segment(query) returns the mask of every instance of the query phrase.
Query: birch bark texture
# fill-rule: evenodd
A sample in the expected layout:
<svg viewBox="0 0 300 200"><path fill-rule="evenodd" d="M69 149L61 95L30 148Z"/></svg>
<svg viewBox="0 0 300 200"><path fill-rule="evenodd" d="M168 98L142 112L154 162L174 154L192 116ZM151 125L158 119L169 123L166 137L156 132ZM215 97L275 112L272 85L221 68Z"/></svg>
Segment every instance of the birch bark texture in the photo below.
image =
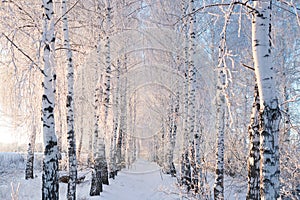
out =
<svg viewBox="0 0 300 200"><path fill-rule="evenodd" d="M100 136L99 122L100 118L100 112L101 102L103 94L103 88L101 85L103 75L101 73L99 77L99 73L98 71L100 60L101 44L100 35L98 35L97 50L97 61L96 66L95 77L96 84L94 90L94 130L92 139L93 139L92 149L93 149L92 161L94 169L93 168L92 174L92 178L90 192L90 196L99 196L101 191L103 191L102 180L102 164L104 160L105 162L105 154L104 141L103 144L101 143L103 140ZM104 152L101 151L104 150Z"/></svg>
<svg viewBox="0 0 300 200"><path fill-rule="evenodd" d="M248 184L247 199L258 200L260 199L260 195L259 191L260 185L260 145L259 124L259 118L260 102L259 98L258 87L256 83L254 90L254 102L253 102L251 118L249 127L248 128L250 144L249 152L248 165Z"/></svg>
<svg viewBox="0 0 300 200"><path fill-rule="evenodd" d="M72 51L70 45L69 33L67 13L67 0L62 0L61 5L62 3L63 23L64 45L65 50L66 48L67 68L67 100L66 104L67 114L67 132L68 144L69 178L67 194L67 200L76 200L76 190L77 170L76 147L75 137L74 120L74 68L72 55Z"/></svg>
<svg viewBox="0 0 300 200"><path fill-rule="evenodd" d="M189 61L188 63L189 56L188 52L189 42L189 32L188 23L190 18L185 17L187 13L188 4L187 0L182 0L181 3L181 9L182 13L181 14L183 19L182 22L182 27L184 36L183 53L183 68L184 72L183 91L183 142L183 150L181 158L180 179L180 184L183 185L187 186L187 189L190 190L191 177L190 162L188 154L189 154L188 148L189 146L189 136L190 138L188 127L188 119L189 111L188 107L189 101L189 80L188 73L189 73L188 69Z"/></svg>
<svg viewBox="0 0 300 200"><path fill-rule="evenodd" d="M55 40L54 27L55 27L53 17L54 13L53 8L53 4L52 0L43 0L43 4L42 6L44 9L43 18L44 22L43 27L43 55L44 67L43 71L44 75L44 79L43 83L44 93L42 97L42 112L43 134L44 146L45 144L43 163L42 186L42 200L58 200L59 198L58 168L58 153L57 138L55 132L54 110L55 104L55 91L54 84L56 76L54 73L54 44Z"/></svg>
<svg viewBox="0 0 300 200"><path fill-rule="evenodd" d="M260 112L259 116L260 124L260 154L261 158L260 167L260 191L261 199L265 200L278 199L279 197L279 176L280 172L279 165L279 143L278 138L281 115L278 102L276 85L275 84L275 75L271 52L271 18L272 0L259 0L254 2L254 9L252 21L252 46L254 62L255 72L258 85L258 89L260 97Z"/></svg>
<svg viewBox="0 0 300 200"><path fill-rule="evenodd" d="M37 128L35 116L33 114L32 119L32 128L30 136L30 143L28 145L27 157L25 173L25 179L33 179L34 177L34 155L35 151L36 133L36 128Z"/></svg>
<svg viewBox="0 0 300 200"><path fill-rule="evenodd" d="M195 126L196 96L196 87L197 83L196 76L196 68L195 64L196 58L196 27L197 23L195 14L191 14L189 21L189 35L188 48L189 46L188 55L188 91L189 95L188 112L188 119L189 147L189 151L190 155L189 155L191 170L191 188L194 193L198 193L198 183L199 179L196 165L195 148L195 142L196 138L198 138ZM189 13L195 13L195 0L189 0Z"/></svg>

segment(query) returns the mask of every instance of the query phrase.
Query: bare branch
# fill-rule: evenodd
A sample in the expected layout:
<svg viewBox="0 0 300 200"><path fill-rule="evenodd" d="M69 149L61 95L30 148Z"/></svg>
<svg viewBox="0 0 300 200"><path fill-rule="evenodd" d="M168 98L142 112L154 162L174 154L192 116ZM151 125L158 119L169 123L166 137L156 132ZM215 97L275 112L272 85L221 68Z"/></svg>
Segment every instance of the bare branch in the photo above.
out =
<svg viewBox="0 0 300 200"><path fill-rule="evenodd" d="M67 14L77 5L80 0L77 0L63 15L58 18L54 25L55 25Z"/></svg>
<svg viewBox="0 0 300 200"><path fill-rule="evenodd" d="M34 60L26 53L18 46L6 35L3 33L2 34L14 47L26 57L39 69L42 74L44 74L43 70L40 68L38 64L36 64Z"/></svg>
<svg viewBox="0 0 300 200"><path fill-rule="evenodd" d="M257 12L257 10L252 7L246 3L248 3L248 1L244 2L235 1L237 2L227 3L218 3L206 5L197 9L193 12L187 14L179 19L174 25L178 23L179 21L184 19L185 18L195 14L205 9L215 7L220 7L234 5L240 5L245 7L251 11L252 12Z"/></svg>
<svg viewBox="0 0 300 200"><path fill-rule="evenodd" d="M254 67L252 67L243 63L241 63L241 65L249 69L254 71L255 70Z"/></svg>

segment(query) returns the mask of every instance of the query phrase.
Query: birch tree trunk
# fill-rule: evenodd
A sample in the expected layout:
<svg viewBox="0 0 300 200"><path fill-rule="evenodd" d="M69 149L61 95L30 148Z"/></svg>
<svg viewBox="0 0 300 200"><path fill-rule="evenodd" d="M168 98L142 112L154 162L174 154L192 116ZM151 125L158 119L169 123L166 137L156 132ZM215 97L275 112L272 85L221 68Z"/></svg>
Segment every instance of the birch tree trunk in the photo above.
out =
<svg viewBox="0 0 300 200"><path fill-rule="evenodd" d="M80 133L78 146L77 153L77 159L79 163L82 163L81 158L81 154L83 141L83 137L84 133L82 132L84 132L83 117L79 117L81 118L80 121ZM81 115L83 115L83 111L81 113L80 111ZM83 104L81 108L83 110Z"/></svg>
<svg viewBox="0 0 300 200"><path fill-rule="evenodd" d="M110 41L109 32L111 21L111 13L110 0L107 0L106 11L106 35L104 49L105 47L105 62L106 66L104 78L104 82L103 99L101 107L103 109L102 114L103 112L103 124L104 134L102 135L103 139L104 140L99 140L103 142L104 150L105 148L105 137L108 137L108 132L107 134L108 128L108 119L111 103L111 94L110 96L111 90L111 67L110 46ZM102 179L102 183L108 185L109 183L108 176L109 178L108 172L108 168L105 154L104 156L104 160L101 161L102 165L101 173Z"/></svg>
<svg viewBox="0 0 300 200"><path fill-rule="evenodd" d="M125 70L121 70L123 75L121 79L121 84L120 101L120 127L117 142L116 153L116 157L117 169L119 172L122 168L126 167L125 162L125 153L127 149L126 143L127 133L127 75L126 77L127 69L127 57L125 53L124 58L124 63L123 61L124 69Z"/></svg>
<svg viewBox="0 0 300 200"><path fill-rule="evenodd" d="M190 15L189 24L189 40L188 63L188 91L189 95L188 112L188 125L189 141L190 155L189 157L191 165L191 189L196 193L198 192L197 187L198 189L198 172L196 167L195 152L195 138L198 138L197 133L195 130L195 108L196 77L196 68L195 64L196 56L196 32L195 28L196 24L196 17L195 13ZM190 0L189 3L189 13L194 13L195 9L194 2L194 0Z"/></svg>
<svg viewBox="0 0 300 200"><path fill-rule="evenodd" d="M179 106L179 96L174 97L170 96L170 109L168 123L168 131L166 139L166 143L167 149L165 158L164 167L163 169L166 174L171 174L171 176L175 177L176 175L176 171L173 160L174 156L174 150L176 141L177 127L177 122Z"/></svg>
<svg viewBox="0 0 300 200"><path fill-rule="evenodd" d="M218 76L217 97L216 101L218 102L216 103L217 109L217 126L216 124L217 130L217 146L216 161L216 165L214 189L214 199L224 199L224 145L225 123L225 95L223 91L223 90L225 83L226 76L223 67L219 67L218 69L219 73Z"/></svg>
<svg viewBox="0 0 300 200"><path fill-rule="evenodd" d="M260 124L260 154L261 158L260 169L260 191L261 199L270 200L279 198L279 176L280 172L279 163L279 143L278 138L281 115L279 108L277 95L277 89L275 83L275 76L274 67L272 62L271 49L271 8L272 0L265 1L259 0L254 2L254 6L255 12L253 13L252 30L252 46L255 71L260 99L260 112L259 116Z"/></svg>
<svg viewBox="0 0 300 200"><path fill-rule="evenodd" d="M28 145L28 151L26 164L25 175L25 179L33 179L34 177L34 154L35 150L36 132L36 121L34 115L32 118L32 131L30 137L30 143Z"/></svg>
<svg viewBox="0 0 300 200"><path fill-rule="evenodd" d="M120 134L120 117L119 119L120 113L119 111L120 107L120 97L119 99L120 93L120 72L121 68L120 66L121 64L119 59L117 60L116 77L116 85L114 91L114 97L113 110L114 108L113 117L113 132L111 140L110 153L110 173L109 177L111 178L115 178L117 171L116 161L117 141L117 136L119 132Z"/></svg>
<svg viewBox="0 0 300 200"><path fill-rule="evenodd" d="M102 152L104 143L103 138L100 138L99 130L100 110L101 103L103 95L103 89L101 85L103 77L102 73L99 77L99 75L98 70L100 62L100 54L101 50L100 35L98 35L97 50L97 59L95 75L94 80L95 78L96 84L94 90L94 128L93 137L89 140L93 142L92 146L93 152L91 162L92 160L93 167L92 174L92 178L90 192L90 196L99 196L101 191L103 191L102 180L102 169L101 164L105 158L105 152L106 151ZM103 142L103 144L100 143ZM104 154L104 159L103 157Z"/></svg>
<svg viewBox="0 0 300 200"><path fill-rule="evenodd" d="M189 112L188 114L189 94L188 90L189 84L188 73L188 42L189 40L188 29L189 31L187 22L186 17L185 18L187 8L187 4L186 0L182 0L182 9L183 23L184 37L183 56L184 62L183 60L184 75L185 73L183 92L184 95L183 100L183 150L181 158L181 170L180 175L181 173L180 184L182 185L186 185L188 190L190 189L189 186L191 182L191 172L190 168L189 151L188 146L189 148L189 139L190 135L188 131L188 120Z"/></svg>
<svg viewBox="0 0 300 200"><path fill-rule="evenodd" d="M250 145L248 163L248 186L247 199L255 200L259 200L260 198L259 190L260 186L260 154L259 150L260 146L259 127L259 119L258 119L260 107L260 103L258 89L257 84L255 85L254 94L254 102L252 107L252 111L250 124L248 129L249 135L249 140Z"/></svg>
<svg viewBox="0 0 300 200"><path fill-rule="evenodd" d="M126 155L126 159L127 167L129 168L134 161L135 160L135 156L136 138L135 128L136 126L136 108L137 100L136 93L134 93L130 102L129 103L129 118L128 122L130 126L130 130L128 135L127 133L127 142L126 147L127 145Z"/></svg>
<svg viewBox="0 0 300 200"><path fill-rule="evenodd" d="M101 82L101 76L98 80L98 74L96 69L96 71L95 75L97 82L97 83L95 87L94 98L94 125L93 146L93 157L92 161L93 165L92 178L90 192L90 196L98 196L103 191L102 187L101 158L103 159L101 156L104 154L104 160L105 158L105 153L101 152L103 148L103 144L100 143L99 132L99 124L100 112L99 114L100 109L101 89L102 89L99 84L100 80ZM101 53L98 47L97 52ZM96 68L97 69L97 65Z"/></svg>
<svg viewBox="0 0 300 200"><path fill-rule="evenodd" d="M69 31L68 27L67 8L67 4L66 0L62 0L63 25L64 43L64 48L66 49L67 63L67 80L68 84L67 91L67 100L66 104L67 114L67 128L68 148L69 174L69 178L67 196L68 200L76 200L76 190L77 170L76 147L75 137L74 120L74 68L71 47L70 49Z"/></svg>
<svg viewBox="0 0 300 200"><path fill-rule="evenodd" d="M225 145L224 144L225 128L226 106L226 89L228 84L227 75L226 61L228 54L227 50L226 41L227 26L230 20L230 17L233 11L234 7L234 3L231 3L225 16L225 21L223 29L221 33L221 39L219 49L218 65L217 70L218 74L217 83L216 106L216 119L217 139L216 144L217 142L216 163L215 175L214 190L214 199L224 199L224 149Z"/></svg>
<svg viewBox="0 0 300 200"><path fill-rule="evenodd" d="M54 48L55 36L54 31L53 8L53 4L52 0L43 0L44 15L43 16L44 20L43 31L43 38L42 38L44 49L43 59L44 63L44 81L43 83L44 93L42 97L42 112L43 134L45 148L44 151L43 167L42 182L42 200L58 200L59 198L58 168L58 155L57 138L55 132L54 110L55 104L55 95L54 82L57 76L53 73L54 63L54 59L53 55L55 50Z"/></svg>
<svg viewBox="0 0 300 200"><path fill-rule="evenodd" d="M62 133L64 129L63 128L63 123L58 123L56 127L57 138L58 148L58 152L59 166L59 170L62 170L62 166L61 162L62 158L62 151L63 147L62 142ZM57 101L56 108L58 111L56 116L56 120L57 122L61 122L62 120L62 110L61 106L62 98L60 92L61 91L56 91L56 97Z"/></svg>
<svg viewBox="0 0 300 200"><path fill-rule="evenodd" d="M25 177L26 181L28 179L33 179L34 177L33 173L34 159L34 149L31 144L31 141L28 145L27 155L26 166L25 173Z"/></svg>
<svg viewBox="0 0 300 200"><path fill-rule="evenodd" d="M198 189L197 187L198 193L202 199L209 199L208 192L206 187L207 183L203 172L203 162L204 158L203 151L201 148L205 141L204 142L203 135L203 118L201 115L201 113L200 108L204 108L201 105L201 107L197 109L196 114L197 112L197 118L196 116L197 122L195 126L196 129L194 137L195 152L196 168L198 179Z"/></svg>
<svg viewBox="0 0 300 200"><path fill-rule="evenodd" d="M77 115L80 119L80 135L78 147L77 152L77 159L79 163L81 162L82 164L81 158L81 154L83 141L84 131L85 130L84 125L85 107L85 88L84 84L85 78L84 79L85 74L83 69L82 68L81 81L81 89L80 104L80 115L81 116ZM88 154L88 161L90 158L90 152L92 152L92 149L89 149ZM90 131L87 132L90 133ZM89 142L90 144L90 141Z"/></svg>

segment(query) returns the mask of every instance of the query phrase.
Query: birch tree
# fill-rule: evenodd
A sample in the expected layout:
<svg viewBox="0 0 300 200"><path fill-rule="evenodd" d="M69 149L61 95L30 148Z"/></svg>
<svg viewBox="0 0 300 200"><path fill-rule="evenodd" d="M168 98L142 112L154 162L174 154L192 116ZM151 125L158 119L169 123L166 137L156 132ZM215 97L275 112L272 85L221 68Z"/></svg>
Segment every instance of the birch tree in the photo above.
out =
<svg viewBox="0 0 300 200"><path fill-rule="evenodd" d="M188 112L188 125L189 141L190 157L189 157L191 164L191 188L195 194L198 192L198 173L196 165L195 148L195 143L198 138L197 132L195 128L195 111L196 105L195 107L196 101L196 68L195 64L196 58L196 14L190 14L189 25L189 36L188 71L188 91L189 95ZM194 0L189 0L189 13L195 13L195 4Z"/></svg>
<svg viewBox="0 0 300 200"><path fill-rule="evenodd" d="M235 4L231 3L225 16L225 21L223 29L221 33L221 39L219 49L219 54L217 70L218 75L217 80L216 108L216 128L217 134L216 143L217 143L215 176L214 189L214 199L224 199L224 146L225 126L226 120L225 122L226 114L226 89L228 85L227 74L229 69L226 66L226 61L228 54L228 50L226 44L226 38L227 26L229 22L231 15L233 11L234 5Z"/></svg>
<svg viewBox="0 0 300 200"><path fill-rule="evenodd" d="M102 76L98 77L97 66L96 64L96 67L95 80L97 80L97 83L95 87L94 98L94 124L93 145L93 165L92 178L90 192L90 196L98 196L103 191L102 184L102 163L104 159L105 161L105 150L103 138L100 138L99 127L100 109L99 107L101 106L100 102L102 95L102 87L100 87L99 83L102 79ZM100 53L99 46L97 49L97 54Z"/></svg>
<svg viewBox="0 0 300 200"><path fill-rule="evenodd" d="M42 8L44 8L43 21L44 19L43 32L43 55L44 67L43 71L44 75L44 81L43 83L44 93L42 97L42 113L43 133L45 149L44 150L43 168L42 181L42 200L58 200L59 198L58 167L58 155L57 138L55 134L54 110L55 104L55 96L54 83L56 76L53 72L54 64L54 59L53 55L55 50L54 47L55 38L54 29L55 26L53 18L54 13L53 8L53 4L52 0L43 0Z"/></svg>
<svg viewBox="0 0 300 200"><path fill-rule="evenodd" d="M183 26L184 34L183 55L183 66L184 74L185 74L183 94L184 94L183 101L183 120L184 118L183 127L183 153L181 159L181 179L180 183L189 187L188 185L190 184L191 180L190 163L188 155L189 138L188 125L188 96L189 98L188 87L189 83L188 76L188 38L188 21L185 16L187 11L187 4L186 0L182 0L182 10Z"/></svg>
<svg viewBox="0 0 300 200"><path fill-rule="evenodd" d="M67 100L66 104L67 114L67 124L68 146L69 178L67 196L68 200L76 200L76 192L77 170L76 147L75 137L74 120L74 67L72 55L72 51L70 46L69 31L68 25L67 8L67 4L66 0L62 0L62 9L63 19L62 17L63 23L64 45L66 50L67 64L67 80L68 84L67 93Z"/></svg>
<svg viewBox="0 0 300 200"><path fill-rule="evenodd" d="M34 159L35 147L37 131L37 126L36 117L34 114L32 117L31 133L30 136L30 141L28 145L28 150L25 173L25 179L33 179L34 177Z"/></svg>
<svg viewBox="0 0 300 200"><path fill-rule="evenodd" d="M168 118L168 130L166 140L166 147L167 145L165 156L164 169L163 169L166 174L171 174L171 176L176 176L176 171L175 166L173 161L174 157L174 152L176 140L177 130L178 123L177 125L178 118L179 106L179 95L178 97L176 93L176 97L170 96L170 100Z"/></svg>
<svg viewBox="0 0 300 200"><path fill-rule="evenodd" d="M111 62L110 41L110 37L111 15L111 9L110 0L106 0L106 25L105 46L104 44L105 51L105 65L104 82L103 99L102 103L103 115L102 121L103 119L103 126L104 132L103 138L108 137L108 119L110 110L111 102ZM109 184L108 175L108 171L107 164L105 164L102 169L102 182L107 185ZM103 160L103 163L107 163L105 157L105 160ZM105 141L104 139L103 142Z"/></svg>
<svg viewBox="0 0 300 200"><path fill-rule="evenodd" d="M120 125L119 132L117 140L116 155L117 170L120 170L126 166L125 163L125 157L126 157L125 153L127 149L126 145L128 137L127 128L127 86L128 88L127 79L127 56L125 52L123 60L123 66L124 70L120 69L122 73L121 79L120 104Z"/></svg>
<svg viewBox="0 0 300 200"><path fill-rule="evenodd" d="M252 21L252 46L255 71L260 99L260 108L259 119L260 127L259 131L260 135L260 154L261 158L260 167L260 198L268 200L279 198L279 175L280 171L279 166L279 144L278 140L279 128L281 116L279 108L277 89L275 83L275 70L272 62L271 45L271 18L272 0L265 1L259 0L254 2L254 9Z"/></svg>
<svg viewBox="0 0 300 200"><path fill-rule="evenodd" d="M92 145L93 149L93 154L92 159L93 167L91 185L90 192L90 196L98 196L103 190L102 186L103 182L102 176L104 175L102 169L103 171L103 165L105 161L105 151L104 140L105 139L101 138L99 125L100 121L100 112L103 95L103 91L104 89L101 83L103 79L103 74L99 72L98 68L100 68L101 50L101 37L98 33L98 37L96 53L97 59L95 67L96 68L95 72L94 77L96 83L94 89L94 126L93 130L94 130L92 139L93 143ZM100 13L100 4L98 4L96 10ZM99 16L99 27L101 27L100 18Z"/></svg>
<svg viewBox="0 0 300 200"><path fill-rule="evenodd" d="M255 85L254 94L254 100L252 109L251 120L250 124L248 128L250 144L248 163L248 186L247 199L251 199L256 200L260 199L259 189L260 185L260 158L259 149L260 145L259 134L259 121L258 117L260 108L260 103L258 89L257 85Z"/></svg>
<svg viewBox="0 0 300 200"><path fill-rule="evenodd" d="M110 152L110 173L109 177L114 179L117 174L116 158L117 142L118 133L120 134L120 87L120 77L121 63L119 59L117 61L116 69L114 95L113 101L114 100L112 107L113 105L113 132L111 137ZM118 141L118 143L120 142L122 141Z"/></svg>

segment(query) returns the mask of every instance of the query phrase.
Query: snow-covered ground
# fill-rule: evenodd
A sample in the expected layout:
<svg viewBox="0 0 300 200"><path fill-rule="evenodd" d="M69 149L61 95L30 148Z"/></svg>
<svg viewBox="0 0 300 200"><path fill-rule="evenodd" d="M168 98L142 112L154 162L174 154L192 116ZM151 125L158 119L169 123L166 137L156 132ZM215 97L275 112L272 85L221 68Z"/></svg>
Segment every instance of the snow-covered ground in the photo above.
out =
<svg viewBox="0 0 300 200"><path fill-rule="evenodd" d="M110 185L108 186L104 185L104 191L100 197L89 197L90 181L90 171L84 171L78 173L80 174L85 174L86 178L84 182L77 185L77 199L82 200L92 199L111 200L126 199L135 200L171 200L180 199L180 195L177 193L178 189L176 185L176 179L161 173L159 166L154 163L143 160L138 160L128 169L123 169L114 180L110 178ZM4 171L3 164L0 173L0 200L8 200L12 199L11 194L16 192L18 199L29 200L41 199L41 172L36 172L36 178L32 180L24 180L24 170L17 167L9 168L7 163ZM67 184L63 183L60 183L60 199L66 199ZM20 156L20 163L22 163L22 159ZM5 160L10 160L6 158Z"/></svg>
<svg viewBox="0 0 300 200"><path fill-rule="evenodd" d="M163 174L159 166L155 163L147 161L139 158L129 169L123 169L114 180L110 178L110 185L104 185L104 192L98 197L89 197L91 174L92 173L88 170L79 171L79 176L84 175L86 176L85 181L77 185L77 200L94 200L98 199L105 200L179 200L193 200L192 196L183 192L183 190L178 187L176 178ZM36 178L32 180L24 180L25 154L15 153L0 153L0 200L12 200L11 194L15 193L19 200L37 200L41 199L41 166L42 154L36 154L35 169L36 167L35 174ZM246 187L244 180L235 179L227 177L225 179L225 199L233 200L238 199L245 199ZM60 199L66 199L67 185L64 183L60 183ZM211 189L213 184L213 176L209 176L208 181Z"/></svg>

